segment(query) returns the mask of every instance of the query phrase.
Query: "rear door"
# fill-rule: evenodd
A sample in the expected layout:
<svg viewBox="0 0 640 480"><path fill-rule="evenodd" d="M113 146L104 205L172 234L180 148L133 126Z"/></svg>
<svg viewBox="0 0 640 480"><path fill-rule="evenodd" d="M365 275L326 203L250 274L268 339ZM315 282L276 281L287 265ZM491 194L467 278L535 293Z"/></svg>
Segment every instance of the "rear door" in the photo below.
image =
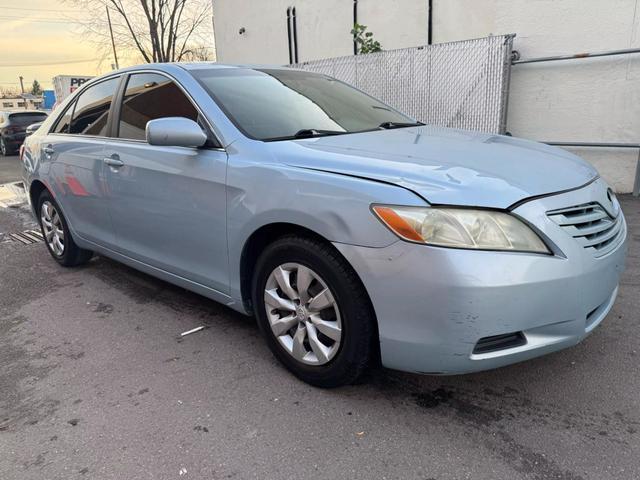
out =
<svg viewBox="0 0 640 480"><path fill-rule="evenodd" d="M104 174L104 152L106 137L109 133L109 114L120 79L118 75L87 87L67 109L41 143L42 155L50 166L47 179L74 233L85 239L103 246L113 247L115 238L107 204Z"/></svg>
<svg viewBox="0 0 640 480"><path fill-rule="evenodd" d="M227 158L226 152L219 148L162 147L149 145L145 138L145 127L149 120L167 117L184 117L197 121L211 135L195 104L175 81L159 73L134 73L129 76L122 97L118 118L114 118L114 137L107 141L105 159L109 164L105 171L109 190L109 204L117 239L117 250L121 253L155 267L209 287L224 293L228 292L228 266L226 232L226 189L225 185Z"/></svg>

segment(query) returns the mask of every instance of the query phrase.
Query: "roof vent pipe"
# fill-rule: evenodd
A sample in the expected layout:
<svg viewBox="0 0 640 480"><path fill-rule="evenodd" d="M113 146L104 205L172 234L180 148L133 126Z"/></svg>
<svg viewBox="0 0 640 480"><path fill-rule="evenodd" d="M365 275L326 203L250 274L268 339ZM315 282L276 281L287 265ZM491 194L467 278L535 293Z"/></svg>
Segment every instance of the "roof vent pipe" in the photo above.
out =
<svg viewBox="0 0 640 480"><path fill-rule="evenodd" d="M428 45L432 45L432 41L433 21L433 0L429 0L428 3L428 29L427 36L428 34L427 43Z"/></svg>
<svg viewBox="0 0 640 480"><path fill-rule="evenodd" d="M294 63L299 63L298 53L297 34L297 24L296 9L297 8L293 7L291 13L292 22L293 26L293 36L294 58Z"/></svg>
<svg viewBox="0 0 640 480"><path fill-rule="evenodd" d="M358 8L358 0L353 0L353 28L355 28L355 26L358 22L358 16L357 18ZM358 46L355 35L353 37L353 49L354 55L358 55Z"/></svg>
<svg viewBox="0 0 640 480"><path fill-rule="evenodd" d="M291 12L292 8L288 7L286 11L287 17L287 28L288 42L288 46L289 64L293 63L292 37L291 24Z"/></svg>

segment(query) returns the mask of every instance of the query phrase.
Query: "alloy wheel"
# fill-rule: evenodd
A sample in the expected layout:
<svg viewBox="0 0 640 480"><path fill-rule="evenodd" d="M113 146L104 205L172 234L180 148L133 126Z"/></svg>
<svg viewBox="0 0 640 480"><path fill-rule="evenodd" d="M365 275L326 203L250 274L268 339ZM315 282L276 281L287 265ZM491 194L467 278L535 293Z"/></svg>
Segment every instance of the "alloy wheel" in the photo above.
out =
<svg viewBox="0 0 640 480"><path fill-rule="evenodd" d="M0 151L4 157L5 156L7 155L7 147L4 139L0 139Z"/></svg>
<svg viewBox="0 0 640 480"><path fill-rule="evenodd" d="M61 257L64 253L65 245L64 240L64 231L61 218L53 204L48 200L43 203L41 209L41 221L44 235L47 242L52 251L56 256Z"/></svg>
<svg viewBox="0 0 640 480"><path fill-rule="evenodd" d="M296 360L305 364L317 366L329 363L339 350L342 338L342 325L338 305L326 282L315 272L309 268L298 263L285 263L275 268L268 277L265 287L264 296L265 308L272 332L284 349Z"/></svg>

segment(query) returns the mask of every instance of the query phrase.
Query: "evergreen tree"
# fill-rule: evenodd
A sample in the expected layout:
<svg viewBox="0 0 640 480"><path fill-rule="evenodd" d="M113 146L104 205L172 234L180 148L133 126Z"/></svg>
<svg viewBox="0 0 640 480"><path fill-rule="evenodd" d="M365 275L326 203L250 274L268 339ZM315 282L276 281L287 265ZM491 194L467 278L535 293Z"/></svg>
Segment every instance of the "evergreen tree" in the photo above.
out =
<svg viewBox="0 0 640 480"><path fill-rule="evenodd" d="M38 80L34 80L32 86L31 93L34 95L41 95L42 93L42 89L40 83L39 84Z"/></svg>

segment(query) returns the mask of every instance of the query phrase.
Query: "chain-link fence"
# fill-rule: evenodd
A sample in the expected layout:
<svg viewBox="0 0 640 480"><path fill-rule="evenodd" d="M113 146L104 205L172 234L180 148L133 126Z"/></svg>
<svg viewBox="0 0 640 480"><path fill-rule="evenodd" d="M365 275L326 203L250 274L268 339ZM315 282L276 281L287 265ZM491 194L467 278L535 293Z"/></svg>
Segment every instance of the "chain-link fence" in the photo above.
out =
<svg viewBox="0 0 640 480"><path fill-rule="evenodd" d="M503 35L463 41L387 51L370 54L326 59L301 63L293 66L303 69L329 75L351 84L414 118L429 124L496 133L505 133L513 35Z"/></svg>

